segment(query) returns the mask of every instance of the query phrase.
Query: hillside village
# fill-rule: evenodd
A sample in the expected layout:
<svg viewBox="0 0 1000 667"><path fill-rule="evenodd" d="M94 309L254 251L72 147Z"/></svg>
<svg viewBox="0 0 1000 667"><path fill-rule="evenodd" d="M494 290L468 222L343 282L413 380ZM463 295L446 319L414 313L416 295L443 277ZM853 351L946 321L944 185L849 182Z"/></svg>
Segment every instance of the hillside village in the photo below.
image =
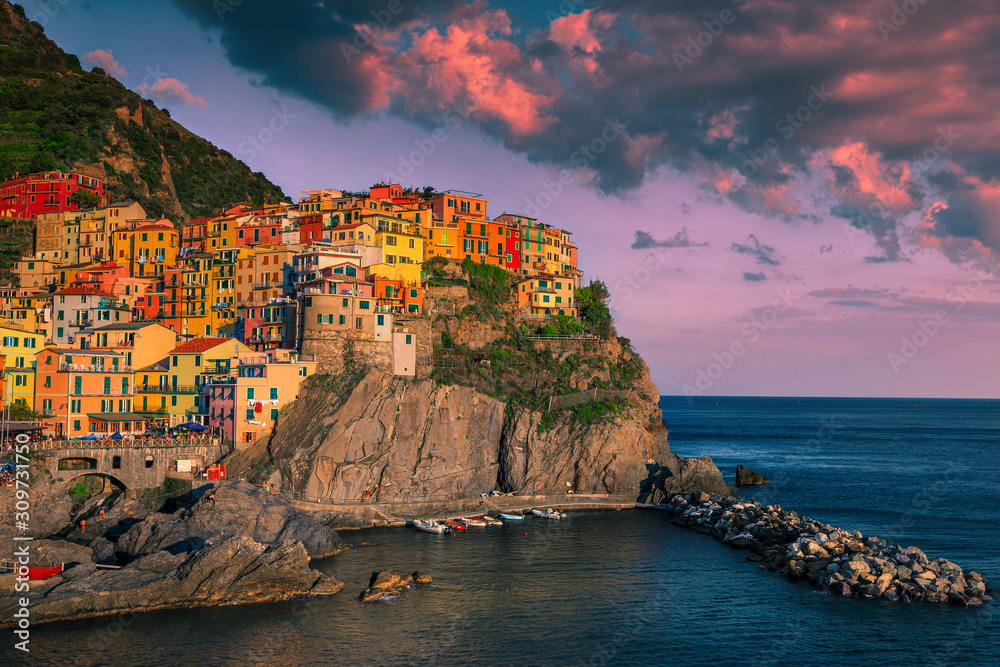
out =
<svg viewBox="0 0 1000 667"><path fill-rule="evenodd" d="M213 430L241 449L269 435L283 406L295 399L304 377L343 370L345 355L363 354L369 365L399 376L428 377L441 333L433 333L430 290L445 293L461 280L460 266L486 265L506 270L521 318L571 320L577 316L576 292L583 282L570 232L523 215L504 213L490 220L484 195L459 191L409 190L396 183L379 183L361 193L327 189L301 191L298 204L236 205L217 217L194 219L177 226L168 219L151 219L137 202L107 202L102 180L75 173L49 172L17 176L0 184L0 217L31 220L36 228L31 248L12 268L15 283L1 288L0 396L10 419L38 419L44 434L55 438L110 437L194 423Z"/></svg>

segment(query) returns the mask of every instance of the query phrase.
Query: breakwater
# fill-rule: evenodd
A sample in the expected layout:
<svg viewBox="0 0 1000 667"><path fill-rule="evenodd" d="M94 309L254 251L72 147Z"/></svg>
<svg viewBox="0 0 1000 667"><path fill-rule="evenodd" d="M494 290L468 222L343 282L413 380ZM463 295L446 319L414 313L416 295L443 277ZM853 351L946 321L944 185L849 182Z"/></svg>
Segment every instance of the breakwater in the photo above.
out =
<svg viewBox="0 0 1000 667"><path fill-rule="evenodd" d="M734 496L729 498L701 493L677 494L666 504L654 506L673 515L672 523L709 535L732 547L751 550L747 558L793 579L805 579L819 589L843 596L875 597L890 601L950 602L964 606L977 605L992 599L983 577L974 571L964 572L960 566L943 558L930 559L918 548L887 544L885 540L833 527L772 505L764 505Z"/></svg>

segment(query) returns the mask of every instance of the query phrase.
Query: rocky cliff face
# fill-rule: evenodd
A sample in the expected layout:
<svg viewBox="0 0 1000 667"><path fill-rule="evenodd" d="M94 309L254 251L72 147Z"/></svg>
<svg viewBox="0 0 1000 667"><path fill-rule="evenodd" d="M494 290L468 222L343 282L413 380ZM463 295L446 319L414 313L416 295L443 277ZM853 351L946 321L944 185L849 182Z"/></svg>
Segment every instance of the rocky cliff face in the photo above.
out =
<svg viewBox="0 0 1000 667"><path fill-rule="evenodd" d="M640 397L630 414L583 426L568 412L553 412L545 429L539 428L546 413L517 407L467 386L408 380L374 371L367 374L342 404L333 405L334 395L319 382L313 382L283 414L270 441L242 453L232 465L237 474L257 475L306 500L350 500L368 497L382 502L469 497L496 490L524 495L575 493L638 494L655 473L659 485L676 473L669 490L706 490L717 494L730 492L710 459L694 466L670 453L664 428L636 418L649 412L649 401Z"/></svg>

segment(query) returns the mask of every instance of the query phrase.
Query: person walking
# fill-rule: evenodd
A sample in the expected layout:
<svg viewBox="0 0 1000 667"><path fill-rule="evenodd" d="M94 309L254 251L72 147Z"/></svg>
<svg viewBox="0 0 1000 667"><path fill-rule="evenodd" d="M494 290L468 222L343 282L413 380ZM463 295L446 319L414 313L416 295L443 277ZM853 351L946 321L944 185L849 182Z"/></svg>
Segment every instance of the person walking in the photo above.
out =
<svg viewBox="0 0 1000 667"><path fill-rule="evenodd" d="M85 519L81 520L80 525L81 533L85 533L86 525L86 520Z"/></svg>

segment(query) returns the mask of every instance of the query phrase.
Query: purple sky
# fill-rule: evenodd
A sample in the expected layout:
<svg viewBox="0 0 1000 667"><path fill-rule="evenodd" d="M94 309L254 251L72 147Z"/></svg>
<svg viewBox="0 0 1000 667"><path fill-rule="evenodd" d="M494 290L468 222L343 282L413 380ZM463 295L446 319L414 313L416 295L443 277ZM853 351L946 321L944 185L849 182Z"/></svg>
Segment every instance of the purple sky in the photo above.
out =
<svg viewBox="0 0 1000 667"><path fill-rule="evenodd" d="M774 0L683 2L536 3L436 2L165 1L27 2L24 8L59 45L168 107L176 120L264 173L293 197L307 188L363 189L393 173L405 184L481 192L490 199L490 213L539 211L542 221L574 231L585 275L603 279L612 293L618 329L645 357L662 394L757 395L999 397L1000 357L993 349L1000 304L994 261L1000 247L998 79L999 9L989 2L928 0L894 16L892 3L850 0L838 3Z"/></svg>

